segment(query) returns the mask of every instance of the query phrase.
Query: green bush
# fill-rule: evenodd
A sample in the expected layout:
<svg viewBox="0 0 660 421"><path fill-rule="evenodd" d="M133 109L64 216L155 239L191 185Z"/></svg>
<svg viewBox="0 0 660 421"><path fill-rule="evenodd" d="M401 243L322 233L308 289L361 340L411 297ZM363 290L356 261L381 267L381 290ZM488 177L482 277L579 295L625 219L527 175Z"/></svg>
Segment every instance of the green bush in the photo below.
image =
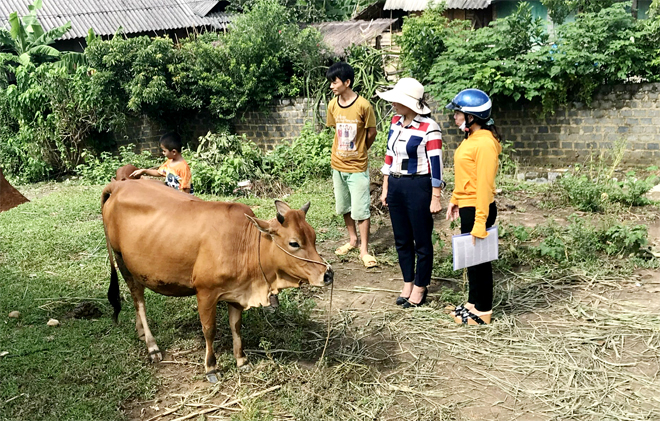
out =
<svg viewBox="0 0 660 421"><path fill-rule="evenodd" d="M574 21L557 26L551 40L543 19L533 19L530 5L521 1L518 10L508 17L496 20L487 27L475 30L463 27L458 23L450 22L451 30L446 30L445 51L436 56L429 74L429 90L441 103L448 101L460 90L470 87L480 88L493 96L515 101L523 99L541 104L544 112L551 112L572 101L590 102L595 91L603 86L625 83L633 76L652 81L659 79L658 40L660 22L656 19L636 21L620 1L607 8L584 9L584 13L579 13ZM427 61L418 59L414 65L409 63L408 67L423 66Z"/></svg>
<svg viewBox="0 0 660 421"><path fill-rule="evenodd" d="M131 144L119 147L119 151L118 155L113 155L108 152L102 152L98 155L94 155L87 151L83 156L86 162L77 166L76 171L85 184L104 184L109 182L116 174L116 170L120 167L129 164L131 164L139 168L150 168L160 164L164 161L159 160L148 151L143 151L139 154L134 153L134 145Z"/></svg>
<svg viewBox="0 0 660 421"><path fill-rule="evenodd" d="M330 163L334 132L327 128L317 133L309 123L303 129L301 135L289 144L284 143L277 146L266 158L266 163L269 172L274 177L281 180L287 185L294 186L301 185L306 179L326 178L331 175Z"/></svg>
<svg viewBox="0 0 660 421"><path fill-rule="evenodd" d="M602 211L607 196L605 195L606 187L602 180L591 180L586 174L567 174L559 180L559 184L567 198L569 203L582 211L593 212Z"/></svg>
<svg viewBox="0 0 660 421"><path fill-rule="evenodd" d="M638 179L633 171L628 172L622 182L609 177L602 168L591 172L578 167L574 173L566 175L559 180L558 184L569 203L581 211L592 212L603 211L608 203L620 203L627 206L644 206L652 203L645 195L655 184L657 177L651 175L645 179Z"/></svg>
<svg viewBox="0 0 660 421"><path fill-rule="evenodd" d="M83 162L82 155L86 149L98 149L100 145L101 133L113 127L113 123L122 120L113 114L119 112L117 104L111 97L105 96L91 68L80 66L72 73L63 67L52 63L45 63L36 68L30 64L18 67L16 71L16 84L9 85L5 90L0 90L0 101L7 109L10 129L6 125L2 133L3 153L11 163L11 170L13 175L26 181L38 181L50 176L73 172L77 166Z"/></svg>
<svg viewBox="0 0 660 421"><path fill-rule="evenodd" d="M410 72L410 75L424 84L429 81L429 72L433 64L434 59L446 50L445 41L452 29L447 18L443 14L445 6L442 2L427 9L420 17L405 17L401 34L395 41L401 48L401 65Z"/></svg>
<svg viewBox="0 0 660 421"><path fill-rule="evenodd" d="M626 174L626 178L620 182L612 182L609 191L609 196L610 200L621 203L628 206L642 206L650 204L652 201L645 197L645 194L654 187L657 177L654 176L650 176L645 179L637 179L633 170Z"/></svg>
<svg viewBox="0 0 660 421"><path fill-rule="evenodd" d="M631 226L616 224L607 229L600 232L601 244L605 252L610 255L628 255L638 253L647 244L648 230L647 226L641 225Z"/></svg>
<svg viewBox="0 0 660 421"><path fill-rule="evenodd" d="M520 226L500 225L501 239L501 259L507 261L499 263L505 266L522 265L536 265L540 263L546 263L564 265L574 265L587 262L597 262L610 256L616 256L621 257L640 254L648 241L647 227L643 225L631 225L613 221L595 222L593 218L574 215L570 215L568 226L561 226L552 220L545 224L531 229Z"/></svg>
<svg viewBox="0 0 660 421"><path fill-rule="evenodd" d="M263 154L254 143L241 136L224 133L215 134L209 133L201 138L199 146L195 152L188 151L184 156L191 168L193 185L196 192L223 195L232 194L237 187L239 182L245 180L252 180L263 177L262 164Z"/></svg>

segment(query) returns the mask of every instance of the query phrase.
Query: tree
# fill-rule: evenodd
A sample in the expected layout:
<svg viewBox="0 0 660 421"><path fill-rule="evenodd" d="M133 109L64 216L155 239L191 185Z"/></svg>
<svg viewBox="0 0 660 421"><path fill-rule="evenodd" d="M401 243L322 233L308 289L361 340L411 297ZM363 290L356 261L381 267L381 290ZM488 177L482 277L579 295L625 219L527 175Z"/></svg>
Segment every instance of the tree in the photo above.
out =
<svg viewBox="0 0 660 421"><path fill-rule="evenodd" d="M542 0L542 3L548 8L549 14L553 22L559 24L563 23L567 16L572 13L586 12L587 13L596 13L603 9L609 8L615 3L627 3L631 4L631 12L636 19L637 7L637 0ZM653 0L656 2L659 0Z"/></svg>
<svg viewBox="0 0 660 421"><path fill-rule="evenodd" d="M82 54L70 52L66 53L61 53L50 45L71 29L71 22L56 28L46 31L37 19L37 11L42 8L42 0L35 0L34 4L28 6L29 14L20 18L17 12L11 13L9 17L10 31L0 27L0 53L6 53L17 56L16 61L22 65L38 65L45 62L52 62L61 60L63 65L70 67L81 62L84 56Z"/></svg>

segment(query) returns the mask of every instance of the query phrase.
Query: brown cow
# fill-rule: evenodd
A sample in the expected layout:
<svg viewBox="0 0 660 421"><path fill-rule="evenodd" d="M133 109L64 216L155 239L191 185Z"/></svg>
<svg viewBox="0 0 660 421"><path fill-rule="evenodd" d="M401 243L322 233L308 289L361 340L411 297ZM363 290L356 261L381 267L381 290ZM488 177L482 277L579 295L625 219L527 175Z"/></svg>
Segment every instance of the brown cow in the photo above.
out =
<svg viewBox="0 0 660 421"><path fill-rule="evenodd" d="M130 179L137 179L141 178L141 175L140 175L136 177L130 177L130 174L139 169L135 166L131 164L127 164L117 169L116 174L116 180L119 181Z"/></svg>
<svg viewBox="0 0 660 421"><path fill-rule="evenodd" d="M317 286L329 285L333 279L332 269L318 254L315 247L316 234L305 218L309 202L300 210L292 210L284 202L276 201L277 217L268 221L257 219L249 207L238 203L208 202L170 188L154 180L130 180L114 181L104 188L102 196L102 213L111 266L111 280L108 297L114 308L115 323L121 309L117 276L113 260L113 250L116 263L129 287L136 308L136 327L139 337L145 340L151 360L158 362L163 358L147 324L144 299L145 287L163 295L178 296L196 295L200 318L206 343L205 370L209 381L216 382L216 359L212 347L216 332L216 309L218 301L227 301L233 339L233 351L239 368L247 363L240 334L242 311L252 307L269 305L269 296L284 288L297 287L304 282Z"/></svg>

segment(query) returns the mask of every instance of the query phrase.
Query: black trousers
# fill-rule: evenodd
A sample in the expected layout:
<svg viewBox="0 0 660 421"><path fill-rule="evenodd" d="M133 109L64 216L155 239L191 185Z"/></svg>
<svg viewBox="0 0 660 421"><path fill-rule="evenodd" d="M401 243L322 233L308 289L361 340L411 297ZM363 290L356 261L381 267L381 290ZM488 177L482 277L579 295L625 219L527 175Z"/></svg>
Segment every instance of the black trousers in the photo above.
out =
<svg viewBox="0 0 660 421"><path fill-rule="evenodd" d="M493 278L491 261L467 268L469 289L468 302L474 304L476 309L483 312L492 310L493 294ZM461 221L461 233L470 233L473 227L475 221L476 207L464 207L459 209L459 213ZM497 210L495 202L492 202L489 207L489 211L486 223L486 228L493 226L497 216Z"/></svg>
<svg viewBox="0 0 660 421"><path fill-rule="evenodd" d="M413 282L417 286L426 288L430 283L433 261L433 247L432 240L433 220L430 210L432 191L431 178L427 175L396 178L389 176L388 181L388 188L387 201L394 234L396 248L404 282Z"/></svg>

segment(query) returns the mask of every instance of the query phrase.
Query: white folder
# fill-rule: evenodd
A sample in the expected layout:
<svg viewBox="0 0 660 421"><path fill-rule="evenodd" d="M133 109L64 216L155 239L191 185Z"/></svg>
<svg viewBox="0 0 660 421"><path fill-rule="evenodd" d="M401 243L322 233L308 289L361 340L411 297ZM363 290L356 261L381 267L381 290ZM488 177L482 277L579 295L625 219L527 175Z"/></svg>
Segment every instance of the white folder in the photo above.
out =
<svg viewBox="0 0 660 421"><path fill-rule="evenodd" d="M476 245L472 245L472 237L470 233L456 235L452 236L453 268L455 270L473 266L498 259L498 232L497 225L487 229L489 235L484 239L476 239Z"/></svg>

